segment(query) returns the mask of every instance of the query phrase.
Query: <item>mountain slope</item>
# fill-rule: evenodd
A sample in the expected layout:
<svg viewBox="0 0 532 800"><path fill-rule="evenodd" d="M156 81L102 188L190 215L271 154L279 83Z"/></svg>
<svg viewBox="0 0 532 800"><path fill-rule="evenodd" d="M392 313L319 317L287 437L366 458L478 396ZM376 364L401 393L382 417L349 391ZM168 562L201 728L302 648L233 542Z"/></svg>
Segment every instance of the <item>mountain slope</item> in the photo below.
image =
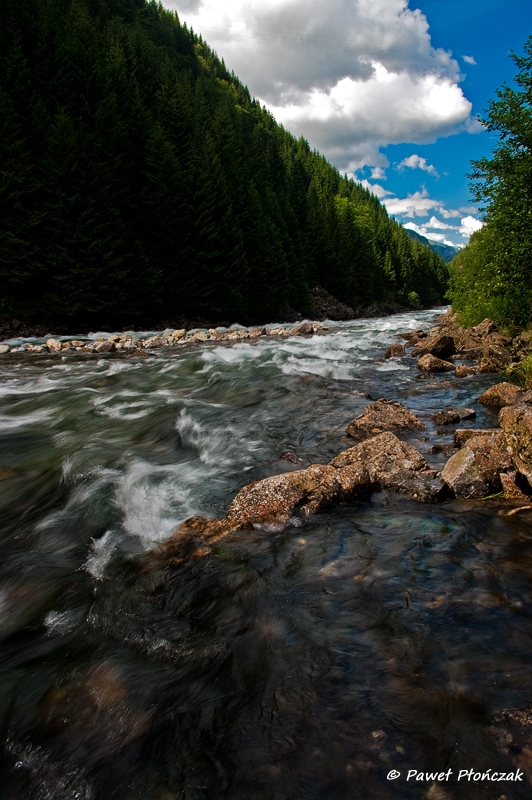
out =
<svg viewBox="0 0 532 800"><path fill-rule="evenodd" d="M371 193L344 177L306 143L285 131L204 43L161 6L144 0L4 0L0 42L0 154L3 166L0 188L0 272L3 290L0 314L86 324L130 322L187 315L261 322L281 316L288 306L311 314L311 288L318 283L350 306L381 300L437 302L444 293L448 273L438 256L412 242Z"/></svg>
<svg viewBox="0 0 532 800"><path fill-rule="evenodd" d="M412 239L417 241L421 244L429 246L432 250L440 256L446 264L450 263L460 250L460 248L439 243L429 239L410 229L405 228L407 235Z"/></svg>

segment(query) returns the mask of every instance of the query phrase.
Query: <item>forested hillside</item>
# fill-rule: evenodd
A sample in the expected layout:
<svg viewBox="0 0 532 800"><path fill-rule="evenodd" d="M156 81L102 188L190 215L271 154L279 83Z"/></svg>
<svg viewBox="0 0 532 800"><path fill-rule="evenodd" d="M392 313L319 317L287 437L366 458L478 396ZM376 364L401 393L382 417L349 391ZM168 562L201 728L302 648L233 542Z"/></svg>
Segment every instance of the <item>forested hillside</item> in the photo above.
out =
<svg viewBox="0 0 532 800"><path fill-rule="evenodd" d="M454 308L465 324L476 324L488 316L510 329L532 323L532 35L525 45L523 56L511 55L517 67L516 88L504 85L498 90L496 99L491 101L484 122L489 131L498 135L491 158L483 158L473 162L472 187L475 201L485 204L483 209L486 226L472 236L469 245L460 252L452 263L451 295Z"/></svg>
<svg viewBox="0 0 532 800"><path fill-rule="evenodd" d="M447 274L443 261L428 248L413 242L371 194L331 166L324 158L284 130L203 42L160 5L142 0L3 0L0 35L0 314L16 314L21 318L94 324L191 316L256 323L281 317L288 306L311 315L311 288L318 283L353 307L379 300L432 304L444 297Z"/></svg>

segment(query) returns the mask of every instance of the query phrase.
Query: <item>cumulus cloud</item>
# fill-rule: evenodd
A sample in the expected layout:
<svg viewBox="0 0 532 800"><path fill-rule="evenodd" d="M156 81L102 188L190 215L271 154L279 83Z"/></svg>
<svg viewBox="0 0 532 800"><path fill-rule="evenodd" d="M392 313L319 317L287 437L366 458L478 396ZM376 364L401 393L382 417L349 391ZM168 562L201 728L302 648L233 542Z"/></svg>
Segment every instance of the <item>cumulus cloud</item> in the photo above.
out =
<svg viewBox="0 0 532 800"><path fill-rule="evenodd" d="M419 169L428 173L436 177L439 177L437 170L433 165L428 164L426 159L415 154L412 155L403 159L397 166L398 171L406 168Z"/></svg>
<svg viewBox="0 0 532 800"><path fill-rule="evenodd" d="M466 237L470 237L473 233L479 230L483 227L484 223L475 218L471 216L467 216L461 219L461 224L459 230L462 235Z"/></svg>
<svg viewBox="0 0 532 800"><path fill-rule="evenodd" d="M459 65L449 52L432 46L426 16L418 9L409 9L407 0L278 0L165 0L165 5L177 9L182 19L204 37L258 98L269 107L276 118L297 136L303 135L342 170L354 170L363 165L383 167L379 146L407 141L420 143L433 141L462 129L474 130L479 124L471 119L471 104L465 97L459 85L461 78Z"/></svg>
<svg viewBox="0 0 532 800"><path fill-rule="evenodd" d="M477 63L474 58L475 57L464 55L462 57L465 62L471 65L476 65Z"/></svg>

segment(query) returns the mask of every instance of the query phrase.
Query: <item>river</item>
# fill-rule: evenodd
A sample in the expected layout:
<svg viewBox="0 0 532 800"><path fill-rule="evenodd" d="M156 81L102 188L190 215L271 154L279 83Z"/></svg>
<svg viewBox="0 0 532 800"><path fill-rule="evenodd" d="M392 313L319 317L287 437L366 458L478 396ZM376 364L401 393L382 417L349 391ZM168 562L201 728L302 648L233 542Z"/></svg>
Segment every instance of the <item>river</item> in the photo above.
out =
<svg viewBox="0 0 532 800"><path fill-rule="evenodd" d="M494 376L420 375L412 358L382 360L383 353L399 332L431 327L436 310L385 318L337 323L311 337L261 340L157 350L150 359L76 354L7 356L0 359L0 500L2 523L0 570L0 800L385 800L531 797L530 783L456 779L460 770L512 772L532 754L521 742L505 749L496 718L506 709L528 708L532 700L532 532L529 512L508 515L508 505L498 500L427 505L385 493L314 517L293 519L283 531L234 532L204 557L154 567L147 555L190 515L222 516L239 488L254 480L314 463L324 463L354 442L344 435L346 426L369 403L366 395L401 400L427 424L427 434L410 439L422 452L451 439L432 425L429 415L451 405L470 406ZM496 413L477 405L477 428L495 424ZM452 772L447 779L407 777L409 772ZM439 453L426 458L439 469L446 459ZM298 463L279 458L288 450Z"/></svg>

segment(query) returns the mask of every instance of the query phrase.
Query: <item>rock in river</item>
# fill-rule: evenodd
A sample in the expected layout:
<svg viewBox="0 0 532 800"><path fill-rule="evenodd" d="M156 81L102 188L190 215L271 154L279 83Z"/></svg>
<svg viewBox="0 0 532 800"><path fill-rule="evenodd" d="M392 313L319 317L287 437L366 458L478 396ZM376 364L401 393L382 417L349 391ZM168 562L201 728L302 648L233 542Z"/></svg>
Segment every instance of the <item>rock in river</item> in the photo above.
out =
<svg viewBox="0 0 532 800"><path fill-rule="evenodd" d="M450 371L456 369L453 363L443 360L429 353L427 353L418 359L417 366L421 371L433 372Z"/></svg>
<svg viewBox="0 0 532 800"><path fill-rule="evenodd" d="M503 431L507 449L517 470L527 478L528 482L532 485L532 406L526 405L515 405L502 408L499 414L499 422Z"/></svg>
<svg viewBox="0 0 532 800"><path fill-rule="evenodd" d="M346 429L347 434L355 438L364 439L386 431L392 432L397 435L412 431L420 431L425 429L425 425L405 406L399 402L384 399L380 399L365 408L362 414L353 420Z"/></svg>

